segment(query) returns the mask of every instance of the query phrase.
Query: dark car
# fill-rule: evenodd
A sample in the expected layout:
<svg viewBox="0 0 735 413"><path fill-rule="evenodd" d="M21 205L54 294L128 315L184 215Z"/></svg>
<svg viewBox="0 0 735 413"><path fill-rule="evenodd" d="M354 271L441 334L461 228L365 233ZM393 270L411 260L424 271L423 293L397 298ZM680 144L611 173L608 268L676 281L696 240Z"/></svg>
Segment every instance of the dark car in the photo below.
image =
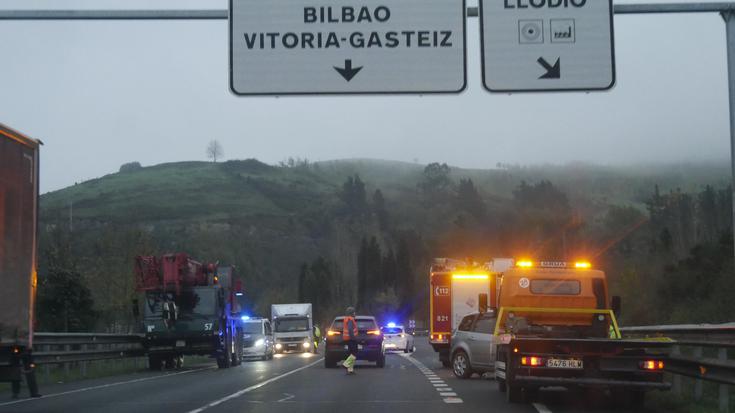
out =
<svg viewBox="0 0 735 413"><path fill-rule="evenodd" d="M358 349L357 360L364 360L376 362L377 366L382 368L385 364L385 353L383 343L383 336L374 317L370 316L355 316L358 332L357 340L358 344ZM347 357L347 347L342 338L343 321L344 317L336 317L326 334L325 367L330 368L336 367L337 363Z"/></svg>

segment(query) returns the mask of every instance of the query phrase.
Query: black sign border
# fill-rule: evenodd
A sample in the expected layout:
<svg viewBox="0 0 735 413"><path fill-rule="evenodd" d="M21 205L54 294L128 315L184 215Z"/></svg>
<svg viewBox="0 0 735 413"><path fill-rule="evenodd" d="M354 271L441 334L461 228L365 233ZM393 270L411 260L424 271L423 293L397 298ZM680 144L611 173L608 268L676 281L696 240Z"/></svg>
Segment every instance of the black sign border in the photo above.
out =
<svg viewBox="0 0 735 413"><path fill-rule="evenodd" d="M614 23L614 7L613 0L609 0L610 14L610 32L611 52L612 74L612 79L610 84L604 87L598 88L566 88L544 89L491 89L487 83L485 64L485 53L484 34L483 5L485 1L498 1L496 0L478 0L478 16L480 20L480 35L482 88L491 93L524 93L557 92L576 92L599 91L608 91L615 87L617 79L616 67L615 50Z"/></svg>
<svg viewBox="0 0 735 413"><path fill-rule="evenodd" d="M267 93L263 92L255 93L243 93L235 90L233 82L233 52L232 41L233 37L232 33L233 29L233 0L229 0L228 18L229 34L228 32L229 54L229 88L232 93L237 96L302 96L325 95L337 96L342 95L436 95L459 94L463 93L467 88L467 9L466 0L462 0L463 42L463 83L460 89L453 91L363 91L329 92L289 92Z"/></svg>

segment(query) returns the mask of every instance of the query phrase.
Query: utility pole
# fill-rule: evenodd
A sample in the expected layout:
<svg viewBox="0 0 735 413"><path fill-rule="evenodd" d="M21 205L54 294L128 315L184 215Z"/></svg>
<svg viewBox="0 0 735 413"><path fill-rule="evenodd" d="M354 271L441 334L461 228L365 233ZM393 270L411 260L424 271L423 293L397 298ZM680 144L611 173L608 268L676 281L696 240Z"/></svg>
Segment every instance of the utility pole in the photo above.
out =
<svg viewBox="0 0 735 413"><path fill-rule="evenodd" d="M728 71L729 101L730 140L731 146L731 158L732 178L731 185L733 205L733 236L735 239L735 10L731 9L726 11L720 12L726 24L726 35ZM735 241L733 253L735 257Z"/></svg>

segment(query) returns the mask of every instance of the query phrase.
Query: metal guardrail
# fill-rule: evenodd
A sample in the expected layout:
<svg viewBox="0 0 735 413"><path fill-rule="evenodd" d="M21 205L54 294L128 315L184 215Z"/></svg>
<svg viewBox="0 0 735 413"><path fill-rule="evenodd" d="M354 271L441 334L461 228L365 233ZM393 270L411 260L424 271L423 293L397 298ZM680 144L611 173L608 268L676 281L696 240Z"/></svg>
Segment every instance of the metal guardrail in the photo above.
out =
<svg viewBox="0 0 735 413"><path fill-rule="evenodd" d="M81 362L144 356L145 352L142 343L143 336L134 334L77 333L54 333L40 332L34 334L34 349L33 356L35 364L60 364L74 362Z"/></svg>
<svg viewBox="0 0 735 413"><path fill-rule="evenodd" d="M667 362L665 370L674 375L672 391L677 394L681 393L681 376L691 377L696 379L694 391L694 400L701 400L703 396L703 381L709 381L719 383L719 411L724 412L729 412L729 385L735 385L735 360L730 360L728 356L728 350L735 349L735 323L719 324L673 325L626 327L620 329L624 336L631 338L650 338L667 337L675 340L675 344ZM717 349L717 358L709 357L704 357L704 348ZM682 355L682 347L691 348L690 355Z"/></svg>

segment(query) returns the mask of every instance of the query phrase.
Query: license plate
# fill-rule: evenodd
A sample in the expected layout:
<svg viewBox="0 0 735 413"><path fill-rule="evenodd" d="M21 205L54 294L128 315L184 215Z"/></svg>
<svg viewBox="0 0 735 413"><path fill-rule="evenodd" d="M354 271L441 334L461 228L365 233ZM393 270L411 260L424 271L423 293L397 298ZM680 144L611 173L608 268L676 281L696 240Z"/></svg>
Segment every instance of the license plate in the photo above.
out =
<svg viewBox="0 0 735 413"><path fill-rule="evenodd" d="M363 349L363 345L362 344L358 344L357 347L358 350L362 350ZM346 344L344 347L345 350L348 350L349 347Z"/></svg>
<svg viewBox="0 0 735 413"><path fill-rule="evenodd" d="M563 359L549 358L546 363L546 367L550 368L571 369L583 369L583 361L578 359Z"/></svg>
<svg viewBox="0 0 735 413"><path fill-rule="evenodd" d="M177 340L175 344L176 347L185 347L186 345L185 341L183 340Z"/></svg>

